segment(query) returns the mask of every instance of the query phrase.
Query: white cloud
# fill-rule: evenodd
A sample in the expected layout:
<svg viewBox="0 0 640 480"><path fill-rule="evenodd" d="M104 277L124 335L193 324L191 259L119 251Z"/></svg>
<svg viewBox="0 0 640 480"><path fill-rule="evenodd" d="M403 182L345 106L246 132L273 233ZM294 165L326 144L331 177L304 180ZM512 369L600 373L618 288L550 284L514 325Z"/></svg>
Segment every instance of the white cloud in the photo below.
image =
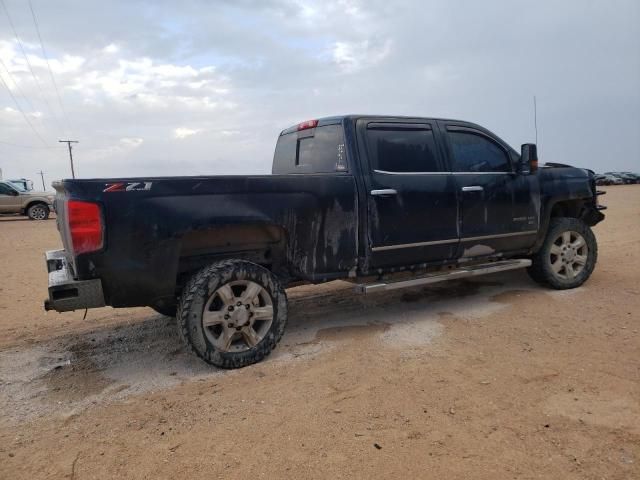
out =
<svg viewBox="0 0 640 480"><path fill-rule="evenodd" d="M347 15L356 16L361 13L361 9L357 1L345 0L339 0L338 3L339 7L344 10Z"/></svg>
<svg viewBox="0 0 640 480"><path fill-rule="evenodd" d="M48 60L52 70L55 75L60 75L79 72L86 61L84 57L65 54L60 60L55 58ZM33 67L39 67L43 69L47 68L46 61L44 58L36 55L29 55L29 60Z"/></svg>
<svg viewBox="0 0 640 480"><path fill-rule="evenodd" d="M112 54L116 53L120 50L118 46L116 44L112 43L103 48L103 52L108 54Z"/></svg>
<svg viewBox="0 0 640 480"><path fill-rule="evenodd" d="M29 66L18 44L13 40L2 40L0 36L0 57L10 72L17 75L26 74L31 75ZM59 58L49 58L49 64L55 75L77 72L86 61L83 57L68 54L64 54ZM41 51L39 45L31 44L23 42L29 62L37 75L44 78L48 77L47 64L46 59L41 56Z"/></svg>
<svg viewBox="0 0 640 480"><path fill-rule="evenodd" d="M183 139L193 135L195 135L201 132L203 130L199 129L192 129L184 127L179 127L174 130L174 137L178 139Z"/></svg>
<svg viewBox="0 0 640 480"><path fill-rule="evenodd" d="M121 137L114 144L103 146L96 148L89 148L85 150L83 145L79 145L74 148L78 151L74 154L74 158L84 158L92 162L100 160L108 159L112 161L115 159L121 158L142 146L144 142L144 138L134 137Z"/></svg>
<svg viewBox="0 0 640 480"><path fill-rule="evenodd" d="M299 13L302 18L309 20L313 20L318 14L318 9L311 4L304 2L298 2Z"/></svg>
<svg viewBox="0 0 640 480"><path fill-rule="evenodd" d="M196 68L190 65L178 65L167 63L156 63L152 59L144 57L136 60L119 59L115 65L104 65L81 74L73 80L70 88L86 98L91 98L95 101L100 98L110 101L133 103L145 108L156 109L168 109L180 104L187 108L215 108L219 103L219 99L230 92L229 82L225 77L216 74L215 69L210 66Z"/></svg>
<svg viewBox="0 0 640 480"><path fill-rule="evenodd" d="M119 142L121 147L126 148L135 148L139 147L143 144L144 140L145 139L133 137L130 138L126 137L125 138L121 138Z"/></svg>
<svg viewBox="0 0 640 480"><path fill-rule="evenodd" d="M353 73L378 64L388 57L391 51L391 40L388 39L381 42L367 39L359 42L350 42L338 41L333 44L332 51L333 60L345 73Z"/></svg>

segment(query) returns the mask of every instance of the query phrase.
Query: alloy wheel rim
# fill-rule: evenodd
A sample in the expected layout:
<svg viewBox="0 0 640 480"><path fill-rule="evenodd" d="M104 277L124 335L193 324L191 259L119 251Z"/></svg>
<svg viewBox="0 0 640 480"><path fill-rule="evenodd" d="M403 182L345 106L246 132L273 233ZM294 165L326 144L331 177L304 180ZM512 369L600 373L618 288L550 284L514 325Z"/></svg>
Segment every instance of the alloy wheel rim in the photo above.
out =
<svg viewBox="0 0 640 480"><path fill-rule="evenodd" d="M556 276L562 279L568 280L572 280L582 273L586 266L588 257L588 247L585 239L580 233L573 231L565 231L556 237L551 246L549 257L551 269Z"/></svg>
<svg viewBox="0 0 640 480"><path fill-rule="evenodd" d="M36 220L41 220L45 218L45 212L43 208L41 207L34 207L36 208L32 209L32 214L33 218L38 219Z"/></svg>
<svg viewBox="0 0 640 480"><path fill-rule="evenodd" d="M208 339L220 352L241 352L249 350L262 341L267 334L273 322L274 312L272 299L266 289L256 282L249 280L236 280L221 286L210 295L203 309L202 322L204 332Z"/></svg>

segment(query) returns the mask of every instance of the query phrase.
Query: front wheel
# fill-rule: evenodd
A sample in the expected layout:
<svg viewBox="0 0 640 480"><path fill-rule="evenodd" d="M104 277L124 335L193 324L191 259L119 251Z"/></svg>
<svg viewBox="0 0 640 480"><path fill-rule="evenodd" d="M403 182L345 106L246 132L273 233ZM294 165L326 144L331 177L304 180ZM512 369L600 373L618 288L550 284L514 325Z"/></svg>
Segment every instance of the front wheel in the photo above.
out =
<svg viewBox="0 0 640 480"><path fill-rule="evenodd" d="M575 288L583 284L590 276L594 270L597 259L597 243L594 235L590 227L577 218L560 217L551 220L545 241L540 249L532 259L532 265L528 269L529 275L537 282L556 289L566 289Z"/></svg>
<svg viewBox="0 0 640 480"><path fill-rule="evenodd" d="M186 344L200 357L209 363L222 368L240 368L260 361L269 354L282 337L287 321L287 300L285 291L272 273L259 265L243 260L227 260L207 266L193 276L183 290L178 307L177 316L180 335Z"/></svg>

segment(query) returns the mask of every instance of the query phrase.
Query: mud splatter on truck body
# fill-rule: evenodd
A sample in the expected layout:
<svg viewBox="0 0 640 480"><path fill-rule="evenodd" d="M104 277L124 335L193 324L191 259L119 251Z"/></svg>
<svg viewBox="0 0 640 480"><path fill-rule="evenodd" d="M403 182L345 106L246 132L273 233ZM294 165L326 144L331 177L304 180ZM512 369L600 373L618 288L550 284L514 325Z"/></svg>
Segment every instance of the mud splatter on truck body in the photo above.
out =
<svg viewBox="0 0 640 480"><path fill-rule="evenodd" d="M316 282L339 277L356 265L356 241L358 221L353 177L324 175L311 176L265 175L255 176L184 177L179 179L144 178L153 185L150 190L133 191L120 193L103 193L105 183L117 183L119 179L67 181L55 185L60 199L78 197L102 205L106 248L99 252L79 255L73 263L76 275L85 278L101 277L107 302L114 306L130 306L175 295L176 280L180 275L198 268L204 260L238 257L276 265L283 269L281 274ZM71 246L65 228L61 225L63 241L69 251Z"/></svg>

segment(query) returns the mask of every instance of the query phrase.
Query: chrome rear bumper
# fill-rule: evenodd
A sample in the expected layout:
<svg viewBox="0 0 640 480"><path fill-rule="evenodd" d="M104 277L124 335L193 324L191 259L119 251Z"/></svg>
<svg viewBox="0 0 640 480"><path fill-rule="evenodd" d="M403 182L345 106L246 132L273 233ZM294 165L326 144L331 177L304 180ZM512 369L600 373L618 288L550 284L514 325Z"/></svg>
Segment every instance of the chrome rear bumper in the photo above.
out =
<svg viewBox="0 0 640 480"><path fill-rule="evenodd" d="M89 308L95 308L105 306L104 296L100 279L82 280L74 280L68 265L64 249L63 250L47 251L45 255L49 279L48 280L48 293L49 297L44 303L45 310L54 310L59 312L63 312Z"/></svg>

